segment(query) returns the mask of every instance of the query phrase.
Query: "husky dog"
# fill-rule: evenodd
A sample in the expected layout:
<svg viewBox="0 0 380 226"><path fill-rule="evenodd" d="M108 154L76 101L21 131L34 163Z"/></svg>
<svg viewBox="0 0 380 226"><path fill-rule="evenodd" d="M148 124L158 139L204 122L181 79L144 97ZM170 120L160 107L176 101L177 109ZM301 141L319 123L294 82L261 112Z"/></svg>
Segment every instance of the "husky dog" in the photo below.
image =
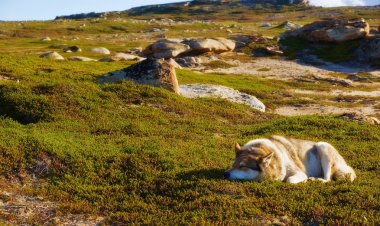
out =
<svg viewBox="0 0 380 226"><path fill-rule="evenodd" d="M262 181L273 180L285 181L291 183L299 183L307 180L316 178L321 181L326 182L343 178L353 181L356 177L354 170L349 166L335 148L331 144L324 142L314 142L302 140L287 138L280 136L273 136L267 139L259 139L251 140L242 147L237 143L235 149L236 157L232 168L223 173L225 178L230 179Z"/></svg>

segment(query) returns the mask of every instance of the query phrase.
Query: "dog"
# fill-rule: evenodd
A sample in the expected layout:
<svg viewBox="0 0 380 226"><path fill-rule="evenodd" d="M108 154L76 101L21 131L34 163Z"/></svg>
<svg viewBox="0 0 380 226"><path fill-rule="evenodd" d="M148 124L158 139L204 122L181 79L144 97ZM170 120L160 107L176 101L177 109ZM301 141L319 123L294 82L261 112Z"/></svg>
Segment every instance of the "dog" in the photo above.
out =
<svg viewBox="0 0 380 226"><path fill-rule="evenodd" d="M354 170L349 166L335 148L331 144L324 142L314 142L303 140L288 138L281 136L271 136L270 138L264 139L259 139L251 140L242 147L237 143L235 149L236 157L232 168L224 172L224 178L234 180L274 181L285 181L293 184L316 179L326 182L331 180L346 179L352 182L356 177Z"/></svg>

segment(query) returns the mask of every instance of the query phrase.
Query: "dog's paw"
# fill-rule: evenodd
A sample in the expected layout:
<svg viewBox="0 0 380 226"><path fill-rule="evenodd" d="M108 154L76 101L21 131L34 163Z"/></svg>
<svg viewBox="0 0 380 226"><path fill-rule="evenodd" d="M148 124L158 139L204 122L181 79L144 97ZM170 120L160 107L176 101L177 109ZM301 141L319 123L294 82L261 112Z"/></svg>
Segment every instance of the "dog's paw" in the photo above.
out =
<svg viewBox="0 0 380 226"><path fill-rule="evenodd" d="M322 182L325 183L330 181L328 180L326 180L322 178L317 178L317 180Z"/></svg>
<svg viewBox="0 0 380 226"><path fill-rule="evenodd" d="M329 181L322 178L309 177L308 180L313 181L320 181L324 183L328 182Z"/></svg>

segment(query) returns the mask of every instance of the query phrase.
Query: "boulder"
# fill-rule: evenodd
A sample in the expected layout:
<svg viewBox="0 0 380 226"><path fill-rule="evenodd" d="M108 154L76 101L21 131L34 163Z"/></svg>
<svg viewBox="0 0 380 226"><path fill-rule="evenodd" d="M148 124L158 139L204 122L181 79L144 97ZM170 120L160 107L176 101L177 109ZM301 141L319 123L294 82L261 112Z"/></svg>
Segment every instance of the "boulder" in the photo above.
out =
<svg viewBox="0 0 380 226"><path fill-rule="evenodd" d="M319 21L306 25L299 29L294 31L294 34L300 37L313 42L341 42L358 39L366 37L369 33L370 28L368 23L363 19L353 19L349 20L333 20Z"/></svg>
<svg viewBox="0 0 380 226"><path fill-rule="evenodd" d="M183 67L188 67L199 66L203 62L201 58L199 57L194 57L186 56L188 57L179 58L175 60L179 63L177 64L181 65Z"/></svg>
<svg viewBox="0 0 380 226"><path fill-rule="evenodd" d="M190 50L190 47L187 45L182 43L178 40L171 40L163 39L165 40L160 40L148 46L142 53L145 56L149 58L154 58L158 59L165 58L163 59L173 58L177 57L177 56Z"/></svg>
<svg viewBox="0 0 380 226"><path fill-rule="evenodd" d="M191 52L196 53L204 53L208 52L221 53L231 51L235 49L235 44L236 43L231 40L223 38L203 38L199 39L187 39L182 42L187 45L191 47Z"/></svg>
<svg viewBox="0 0 380 226"><path fill-rule="evenodd" d="M144 59L144 58L135 55L124 53L117 53L113 55L112 56L103 58L98 61L103 62L109 62L126 61L140 61Z"/></svg>
<svg viewBox="0 0 380 226"><path fill-rule="evenodd" d="M223 45L227 47L228 51L226 52L234 50L236 46L235 42L229 39L218 37L216 38L212 38L218 41L223 44Z"/></svg>
<svg viewBox="0 0 380 226"><path fill-rule="evenodd" d="M97 60L91 58L78 56L72 56L68 58L68 60L75 61L85 61L83 62L97 61Z"/></svg>
<svg viewBox="0 0 380 226"><path fill-rule="evenodd" d="M175 69L171 64L166 61L162 59L146 59L131 66L127 68L107 73L100 78L100 83L119 82L125 80L132 80L140 84L146 84L167 89L179 94L179 88L177 79Z"/></svg>
<svg viewBox="0 0 380 226"><path fill-rule="evenodd" d="M91 52L96 53L107 55L111 54L110 53L110 51L106 48L102 47L99 47L91 49Z"/></svg>
<svg viewBox="0 0 380 226"><path fill-rule="evenodd" d="M65 48L64 47L63 52L81 52L82 51L79 47L75 46L70 46Z"/></svg>
<svg viewBox="0 0 380 226"><path fill-rule="evenodd" d="M255 97L241 92L228 87L216 85L196 84L180 85L180 91L181 95L190 98L208 97L215 98L221 98L229 100L229 101L247 105L260 111L265 112L265 105L259 100Z"/></svg>
<svg viewBox="0 0 380 226"><path fill-rule="evenodd" d="M64 56L63 58L61 55L54 51L50 51L52 52L48 52L41 55L39 56L42 58L52 59L57 60L64 60Z"/></svg>

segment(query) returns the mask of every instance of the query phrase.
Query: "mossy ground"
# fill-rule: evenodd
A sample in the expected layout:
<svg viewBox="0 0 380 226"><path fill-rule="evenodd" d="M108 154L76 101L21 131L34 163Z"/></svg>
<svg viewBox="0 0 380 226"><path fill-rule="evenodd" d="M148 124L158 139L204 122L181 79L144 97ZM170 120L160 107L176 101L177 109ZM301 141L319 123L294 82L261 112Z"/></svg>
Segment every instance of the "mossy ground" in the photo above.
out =
<svg viewBox="0 0 380 226"><path fill-rule="evenodd" d="M326 116L281 117L258 112L247 107L222 100L202 99L187 99L158 88L136 85L131 82L109 85L100 85L96 83L97 76L125 65L75 62L56 62L30 57L15 57L1 55L2 68L9 68L8 76L20 79L20 84L13 81L2 81L0 88L1 113L0 170L2 176L9 178L30 174L36 160L48 155L52 160L48 172L41 172L40 177L49 183L43 186L25 188L59 203L60 213L84 213L106 215L108 222L155 224L186 224L223 223L252 224L266 218L285 215L291 216L294 222L334 224L344 223L369 224L379 223L379 188L379 166L378 147L380 140L380 130L374 126L363 125ZM314 182L297 185L281 183L265 183L225 181L221 173L231 165L234 156L232 148L235 142L245 143L249 139L277 134L312 140L325 140L335 145L357 172L358 178L354 183L336 182L325 184ZM269 81L240 76L196 74L186 71L178 71L180 83L204 82L228 85L241 90L263 93L279 89L287 85L271 86ZM52 72L41 72L48 67Z"/></svg>
<svg viewBox="0 0 380 226"><path fill-rule="evenodd" d="M107 25L113 23L106 21L87 26L84 31L69 29L80 25L84 21L61 22L26 22L28 28L23 28L15 23L1 23L0 60L0 74L15 80L0 80L0 175L9 181L17 180L26 185L22 189L29 193L42 196L58 203L58 214L80 214L105 215L107 223L172 225L185 224L213 225L218 224L249 225L260 223L262 219L270 219L285 215L289 216L294 224L343 224L372 225L380 224L380 177L379 151L380 133L379 127L338 119L333 116L311 116L285 117L256 111L248 107L219 99L188 99L164 90L127 82L119 84L99 85L96 80L101 74L128 66L133 62L86 62L52 61L38 58L38 52L47 51L52 43L38 42L39 37L52 36L54 42L79 45L84 51L78 55L101 57L88 52L92 46L105 46L113 51L146 45L150 39L126 41L114 39L85 39L101 34L113 34L112 28ZM357 173L358 179L351 184L343 181L324 184L316 181L295 185L278 182L265 183L228 181L222 178L223 171L231 166L234 157L233 148L235 142L243 143L254 138L269 136L274 134L317 141L322 140L332 143L340 152ZM300 95L290 99L282 98L290 89L329 90L335 87L321 82L319 86L307 83L265 80L251 76L195 73L185 70L177 70L179 83L208 83L224 85L258 96L269 108L278 105L305 101ZM136 25L118 24L117 33L126 28L125 33L136 32L142 28ZM173 36L180 36L181 27L170 28ZM39 183L29 183L31 174L38 175ZM219 25L194 25L215 27L215 32L207 35L221 35L216 29ZM79 40L71 41L61 36L79 36ZM43 168L36 166L37 162L43 164ZM40 219L31 219L37 223Z"/></svg>

